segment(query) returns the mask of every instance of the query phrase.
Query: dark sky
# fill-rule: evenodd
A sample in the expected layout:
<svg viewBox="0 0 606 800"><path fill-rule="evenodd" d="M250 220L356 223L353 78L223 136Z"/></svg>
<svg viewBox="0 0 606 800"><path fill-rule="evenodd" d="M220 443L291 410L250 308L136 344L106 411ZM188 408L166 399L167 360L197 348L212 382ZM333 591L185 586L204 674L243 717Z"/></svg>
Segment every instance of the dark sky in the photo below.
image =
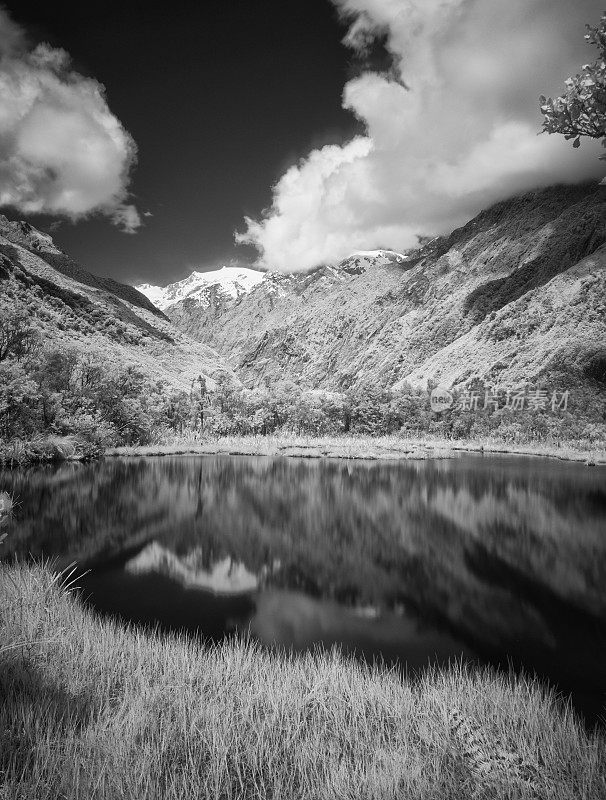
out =
<svg viewBox="0 0 606 800"><path fill-rule="evenodd" d="M233 245L233 229L242 227L245 213L257 218L271 200L271 187L286 168L320 144L342 142L361 129L352 116L341 109L341 89L354 68L350 53L339 43L345 31L328 0L293 0L176 2L158 7L149 2L70 3L10 0L4 4L14 20L25 28L34 41L46 41L69 52L78 71L105 84L109 107L136 141L139 151L131 186L138 209L154 214L136 235L121 234L104 216L72 224L68 220L52 233L58 245L93 271L127 282L165 283L183 277L193 269L211 268L230 258L252 259L253 250ZM54 218L30 215L29 221L47 231Z"/></svg>

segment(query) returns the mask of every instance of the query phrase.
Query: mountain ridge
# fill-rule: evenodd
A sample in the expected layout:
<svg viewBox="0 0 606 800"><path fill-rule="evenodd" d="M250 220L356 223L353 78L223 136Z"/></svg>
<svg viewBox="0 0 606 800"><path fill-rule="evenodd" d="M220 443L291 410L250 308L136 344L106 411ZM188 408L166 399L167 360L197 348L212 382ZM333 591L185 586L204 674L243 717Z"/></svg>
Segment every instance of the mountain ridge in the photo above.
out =
<svg viewBox="0 0 606 800"><path fill-rule="evenodd" d="M497 203L448 236L432 240L399 263L375 264L371 270L320 268L308 274L281 276L273 273L238 300L209 311L183 299L166 310L177 327L220 351L247 386L253 387L281 380L293 381L303 387L340 391L369 384L385 389L439 382L452 387L463 386L476 378L509 383L559 381L585 386L603 397L606 356L606 273L603 246L606 242L606 188L591 183L538 190Z"/></svg>
<svg viewBox="0 0 606 800"><path fill-rule="evenodd" d="M58 272L66 277L88 286L107 291L119 298L167 319L149 300L146 296L128 284L124 284L107 277L97 275L88 271L72 258L57 247L50 235L40 231L25 221L12 221L0 213L0 232L3 238L26 249L34 255L38 255Z"/></svg>
<svg viewBox="0 0 606 800"><path fill-rule="evenodd" d="M219 299L228 302L249 294L255 287L264 282L279 281L281 276L287 276L293 273L274 272L245 267L229 267L224 265L218 269L205 272L193 271L186 278L169 284L164 287L146 283L134 287L159 309L165 311L172 306L187 300L192 300L202 307L209 308ZM407 255L388 250L375 250L371 251L356 251L336 265L329 265L300 273L301 276L309 276L320 271L337 273L341 270L354 274L360 272L368 266L393 262L400 263L408 259Z"/></svg>
<svg viewBox="0 0 606 800"><path fill-rule="evenodd" d="M206 272L194 271L186 278L163 287L150 284L142 284L134 288L146 297L159 309L163 311L174 304L189 298L204 302L210 303L209 294L214 289L217 294L222 294L227 298L234 299L249 292L255 285L263 280L264 273L257 270L241 267L233 267L223 266L219 269Z"/></svg>
<svg viewBox="0 0 606 800"><path fill-rule="evenodd" d="M92 355L96 353L117 363L138 368L154 380L163 380L176 389L189 390L192 381L201 374L211 389L221 375L235 384L239 383L221 356L204 344L194 341L174 327L170 320L143 295L132 287L91 273L56 247L51 237L25 222L11 221L0 214L0 300L7 302L9 307L20 308L30 316L41 333L46 346L70 348Z"/></svg>

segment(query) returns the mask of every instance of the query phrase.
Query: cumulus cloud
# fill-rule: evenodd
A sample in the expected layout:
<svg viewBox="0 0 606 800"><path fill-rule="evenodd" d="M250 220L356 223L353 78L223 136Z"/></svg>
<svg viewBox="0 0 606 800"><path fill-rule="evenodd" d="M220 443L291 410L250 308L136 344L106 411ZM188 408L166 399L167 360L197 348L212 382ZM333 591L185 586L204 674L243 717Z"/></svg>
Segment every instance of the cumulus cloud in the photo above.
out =
<svg viewBox="0 0 606 800"><path fill-rule="evenodd" d="M542 121L537 104L540 94L559 94L564 80L592 57L583 38L586 22L598 22L594 0L443 0L331 0L351 25L343 43L362 54L377 37L384 37L394 64L388 75L367 71L345 84L342 104L366 124L366 135L345 144L317 149L283 175L274 188L272 206L261 220L246 219L246 232L236 234L236 241L257 246L262 266L292 272L339 260L355 249L415 247L419 236L443 234L462 224L487 205L522 191L561 182L572 183L602 177L599 144L586 139L577 151L560 136L538 135Z"/></svg>
<svg viewBox="0 0 606 800"><path fill-rule="evenodd" d="M43 43L31 48L22 29L0 7L0 206L11 206L25 213L44 213L62 215L76 219L94 212L104 213L125 232L132 233L142 224L135 205L127 203L129 172L136 159L135 142L108 108L102 84L93 79L84 77L73 70L67 52Z"/></svg>

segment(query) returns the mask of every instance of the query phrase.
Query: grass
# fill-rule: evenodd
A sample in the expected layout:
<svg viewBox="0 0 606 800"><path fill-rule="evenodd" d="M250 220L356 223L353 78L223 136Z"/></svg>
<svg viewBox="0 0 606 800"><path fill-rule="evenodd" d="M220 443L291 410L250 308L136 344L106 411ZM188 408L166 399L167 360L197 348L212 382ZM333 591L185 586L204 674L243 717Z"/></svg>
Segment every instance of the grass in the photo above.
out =
<svg viewBox="0 0 606 800"><path fill-rule="evenodd" d="M342 798L569 798L590 800L606 797L606 741L602 733L587 733L573 713L533 681L455 666L406 681L394 672L346 660L335 651L300 656L263 650L244 639L207 647L185 637L129 628L92 616L46 567L0 564L0 725L0 799L5 800L158 800Z"/></svg>
<svg viewBox="0 0 606 800"><path fill-rule="evenodd" d="M82 460L100 455L99 448L92 444L74 436L43 435L41 434L29 440L16 439L5 443L0 440L0 466L21 467L41 463L52 463L69 460Z"/></svg>
<svg viewBox="0 0 606 800"><path fill-rule="evenodd" d="M218 454L249 455L350 458L357 459L394 459L449 458L462 451L543 456L595 465L606 465L606 447L600 442L598 446L588 441L552 442L534 442L526 444L513 444L494 438L475 440L455 440L424 436L409 438L395 435L381 436L359 435L305 436L284 433L277 435L182 437L160 444L111 448L106 451L107 456L153 456L191 454Z"/></svg>

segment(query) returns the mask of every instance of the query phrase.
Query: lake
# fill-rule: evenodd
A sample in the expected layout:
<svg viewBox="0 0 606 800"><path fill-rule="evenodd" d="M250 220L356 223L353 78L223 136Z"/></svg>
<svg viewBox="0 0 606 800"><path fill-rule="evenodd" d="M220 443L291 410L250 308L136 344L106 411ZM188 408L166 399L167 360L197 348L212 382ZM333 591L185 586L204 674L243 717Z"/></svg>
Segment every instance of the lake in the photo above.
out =
<svg viewBox="0 0 606 800"><path fill-rule="evenodd" d="M454 459L396 462L215 456L114 459L0 473L0 490L13 494L17 503L0 556L53 557L60 568L77 560L82 596L98 612L169 630L186 630L216 641L238 632L248 634L265 644L303 649L334 645L369 661L376 659L413 671L456 658L535 673L568 696L591 723L606 715L606 469L544 459L466 454Z"/></svg>

